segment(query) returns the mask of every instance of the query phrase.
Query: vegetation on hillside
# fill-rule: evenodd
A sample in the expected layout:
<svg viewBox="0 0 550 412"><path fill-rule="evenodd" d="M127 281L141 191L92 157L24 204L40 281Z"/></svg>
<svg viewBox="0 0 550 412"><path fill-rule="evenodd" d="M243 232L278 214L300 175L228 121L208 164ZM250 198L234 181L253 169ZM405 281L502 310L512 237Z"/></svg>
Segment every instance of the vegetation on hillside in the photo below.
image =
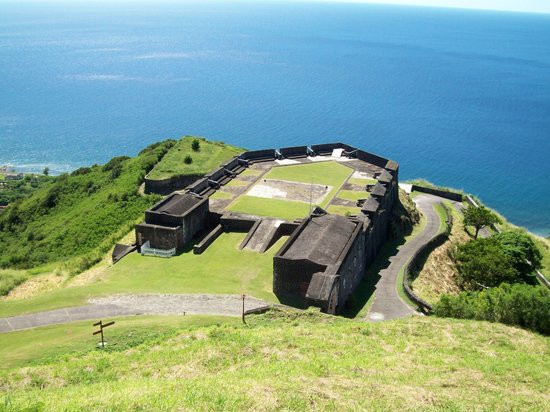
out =
<svg viewBox="0 0 550 412"><path fill-rule="evenodd" d="M210 172L226 161L243 152L245 150L220 142L214 142L201 138L187 136L176 142L171 150L164 157L151 171L147 177L151 179L158 180L184 175L204 175Z"/></svg>
<svg viewBox="0 0 550 412"><path fill-rule="evenodd" d="M112 246L116 241L130 231L136 220L141 217L145 209L158 200L158 196L143 196L138 193L138 189L145 176L173 145L173 141L169 140L149 146L135 158L117 157L102 166L83 167L71 173L58 176L48 185L34 191L31 195L12 204L0 217L0 267L25 269L55 262L66 262L70 271L79 272L89 267L100 259Z"/></svg>
<svg viewBox="0 0 550 412"><path fill-rule="evenodd" d="M464 218L463 222L465 226L470 226L474 227L475 231L474 235L474 239L477 239L480 230L493 225L502 223L502 220L494 213L489 209L483 206L477 207L470 205L464 210Z"/></svg>
<svg viewBox="0 0 550 412"><path fill-rule="evenodd" d="M183 326L178 330L144 339L139 326L134 344L134 333L115 334L116 324L110 332L114 350L100 351L91 342L89 350L49 358L30 366L8 369L0 373L0 405L9 410L28 408L51 410L399 410L544 410L548 401L550 374L549 339L525 331L495 324L440 319L415 317L392 322L374 323L357 322L313 313L274 311L263 315L247 317L247 326L219 320L209 326ZM20 333L30 339L40 336L41 330ZM60 333L66 345L66 333Z"/></svg>
<svg viewBox="0 0 550 412"><path fill-rule="evenodd" d="M458 295L444 295L434 308L434 314L438 316L466 319L485 320L520 326L550 336L550 294L546 287L540 286L532 286L524 284L517 284L511 285L503 282L500 286L474 292L463 292Z"/></svg>
<svg viewBox="0 0 550 412"><path fill-rule="evenodd" d="M54 179L53 177L33 174L28 174L19 180L7 180L3 179L3 175L0 174L0 206L5 206L16 201L29 196L33 192L38 189L52 183Z"/></svg>

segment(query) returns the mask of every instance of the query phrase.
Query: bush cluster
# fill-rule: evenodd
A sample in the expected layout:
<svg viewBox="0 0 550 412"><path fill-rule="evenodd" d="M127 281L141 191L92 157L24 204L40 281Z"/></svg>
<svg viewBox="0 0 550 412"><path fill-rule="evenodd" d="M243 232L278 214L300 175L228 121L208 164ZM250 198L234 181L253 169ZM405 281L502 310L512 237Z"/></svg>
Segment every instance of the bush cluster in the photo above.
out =
<svg viewBox="0 0 550 412"><path fill-rule="evenodd" d="M516 284L512 285L504 283L497 287L475 292L463 292L456 296L444 295L434 307L434 315L442 317L451 317L465 319L485 320L523 327L550 336L550 292L542 286L534 286L523 284Z"/></svg>

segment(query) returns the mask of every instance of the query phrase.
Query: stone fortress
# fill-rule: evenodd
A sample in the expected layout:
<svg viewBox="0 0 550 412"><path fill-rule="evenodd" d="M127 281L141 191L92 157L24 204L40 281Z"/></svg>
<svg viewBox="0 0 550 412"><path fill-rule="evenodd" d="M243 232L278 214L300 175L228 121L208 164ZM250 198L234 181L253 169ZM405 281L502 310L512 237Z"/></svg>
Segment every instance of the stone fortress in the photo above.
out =
<svg viewBox="0 0 550 412"><path fill-rule="evenodd" d="M302 306L315 306L328 313L335 314L341 310L375 258L388 235L391 211L398 198L398 163L341 143L334 143L244 152L223 164L217 169L179 191L174 192L147 211L143 223L136 225L137 246L142 254L169 256L188 250L201 254L223 232L247 232L240 248L263 253L284 236L289 236L273 258L273 292L281 301ZM352 175L365 178L366 185L357 185L358 178L351 184L348 180L342 185L364 193L364 197L352 202L358 213L333 214L318 206L313 205L312 200L322 199L331 187L269 180L263 178L271 169L288 165L306 164L320 161L334 161L351 169ZM245 194L269 197L288 195L290 200L297 196L302 201L309 196L310 202L309 215L289 221L233 211L227 207L232 201L214 195L222 189L233 193L235 198ZM331 199L331 205L346 202L339 199ZM239 178L239 185L229 184ZM255 173L244 173L247 169Z"/></svg>

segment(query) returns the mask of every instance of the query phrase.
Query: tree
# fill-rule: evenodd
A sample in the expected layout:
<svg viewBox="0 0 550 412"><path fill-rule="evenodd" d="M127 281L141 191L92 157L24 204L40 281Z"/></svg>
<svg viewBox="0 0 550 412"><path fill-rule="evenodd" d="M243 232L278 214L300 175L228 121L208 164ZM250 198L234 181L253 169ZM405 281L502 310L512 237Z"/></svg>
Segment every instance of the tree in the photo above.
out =
<svg viewBox="0 0 550 412"><path fill-rule="evenodd" d="M200 143L198 139L194 139L192 142L192 150L196 152L200 150Z"/></svg>
<svg viewBox="0 0 550 412"><path fill-rule="evenodd" d="M538 269L542 267L542 255L530 236L523 232L516 230L514 231L505 231L494 236L500 244L503 251L509 258L511 263L519 273L526 277L528 275L532 273L534 268Z"/></svg>
<svg viewBox="0 0 550 412"><path fill-rule="evenodd" d="M501 219L494 213L490 210L482 206L476 208L470 205L464 212L464 226L472 226L475 228L475 232L474 239L477 239L478 234L481 229L489 225L501 223Z"/></svg>
<svg viewBox="0 0 550 412"><path fill-rule="evenodd" d="M191 164L193 161L192 157L190 155L186 155L184 159L184 163L187 164Z"/></svg>
<svg viewBox="0 0 550 412"><path fill-rule="evenodd" d="M494 236L489 238L482 238L470 241L457 247L453 255L457 263L458 277L459 282L462 288L466 290L474 290L486 287L492 287L497 286L504 282L513 283L517 283L521 276L517 269L512 265L510 257L504 253L503 249L498 240Z"/></svg>
<svg viewBox="0 0 550 412"><path fill-rule="evenodd" d="M43 174L46 176L50 175L49 174L49 168L47 167L45 167L43 171Z"/></svg>

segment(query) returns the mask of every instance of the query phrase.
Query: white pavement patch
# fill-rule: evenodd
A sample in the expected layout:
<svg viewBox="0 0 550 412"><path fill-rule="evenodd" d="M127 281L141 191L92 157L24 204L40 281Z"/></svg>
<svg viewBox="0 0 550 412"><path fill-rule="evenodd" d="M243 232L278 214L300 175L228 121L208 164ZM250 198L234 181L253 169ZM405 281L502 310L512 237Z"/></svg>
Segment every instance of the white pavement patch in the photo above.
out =
<svg viewBox="0 0 550 412"><path fill-rule="evenodd" d="M238 295L187 294L181 294L177 295L167 294L163 295L157 294L143 294L137 295L117 295L90 299L89 303L96 305L115 305L121 308L130 310L134 310L140 313L152 315L180 315L184 313L189 314L237 315L242 314L242 297ZM245 310L260 309L269 305L265 302L252 297L245 297Z"/></svg>
<svg viewBox="0 0 550 412"><path fill-rule="evenodd" d="M294 160L290 159L286 159L278 160L278 159L274 161L280 165L287 165L300 164L301 162Z"/></svg>
<svg viewBox="0 0 550 412"><path fill-rule="evenodd" d="M374 178L373 175L368 174L368 173L357 171L356 171L352 174L352 178L363 179L372 179Z"/></svg>
<svg viewBox="0 0 550 412"><path fill-rule="evenodd" d="M247 194L247 195L252 196L266 198L272 198L287 199L287 192L278 188L271 186L261 184L257 184L251 188Z"/></svg>
<svg viewBox="0 0 550 412"><path fill-rule="evenodd" d="M412 191L412 184L399 183L399 188L400 188L406 192L406 193L410 194Z"/></svg>
<svg viewBox="0 0 550 412"><path fill-rule="evenodd" d="M332 153L332 157L342 157L342 155L344 151L344 149L339 148L337 149L333 149Z"/></svg>
<svg viewBox="0 0 550 412"><path fill-rule="evenodd" d="M309 157L306 159L312 162L335 161L340 162L347 162L353 160L345 157L324 156L312 156L314 157Z"/></svg>
<svg viewBox="0 0 550 412"><path fill-rule="evenodd" d="M368 314L368 318L371 320L376 321L381 321L385 319L385 318L384 314L377 312L372 312Z"/></svg>

